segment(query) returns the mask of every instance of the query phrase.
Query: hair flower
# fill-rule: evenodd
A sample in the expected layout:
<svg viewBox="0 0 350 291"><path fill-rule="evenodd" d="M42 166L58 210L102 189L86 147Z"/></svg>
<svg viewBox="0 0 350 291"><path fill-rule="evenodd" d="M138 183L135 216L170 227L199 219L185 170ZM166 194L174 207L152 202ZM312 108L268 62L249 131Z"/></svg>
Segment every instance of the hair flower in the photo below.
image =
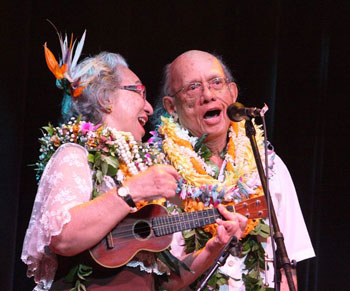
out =
<svg viewBox="0 0 350 291"><path fill-rule="evenodd" d="M67 35L66 34L63 40L62 34L58 32L57 28L50 22L55 29L58 36L60 42L61 52L61 57L58 63L54 55L48 48L46 42L44 45L44 49L46 62L49 69L53 74L59 82L56 82L59 88L66 90L66 89L71 96L76 98L81 95L86 85L79 82L79 79L74 78L74 70L77 64L79 58L81 54L85 39L86 29L84 32L74 51L76 40L73 41L73 34L71 35L71 39L68 45ZM65 79L68 82L64 82Z"/></svg>

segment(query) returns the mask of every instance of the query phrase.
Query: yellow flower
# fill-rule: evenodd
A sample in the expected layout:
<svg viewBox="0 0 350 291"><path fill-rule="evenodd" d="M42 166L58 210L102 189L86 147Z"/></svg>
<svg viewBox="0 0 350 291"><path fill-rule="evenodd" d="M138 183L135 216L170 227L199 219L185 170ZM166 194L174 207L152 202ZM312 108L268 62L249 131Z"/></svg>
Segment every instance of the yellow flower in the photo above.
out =
<svg viewBox="0 0 350 291"><path fill-rule="evenodd" d="M122 172L125 177L130 177L132 176L128 169L128 167L125 163L121 162L120 161L119 168Z"/></svg>
<svg viewBox="0 0 350 291"><path fill-rule="evenodd" d="M139 209L149 204L153 204L164 205L164 204L166 200L165 198L161 198L159 199L150 201L144 200L142 200L136 203L136 208Z"/></svg>
<svg viewBox="0 0 350 291"><path fill-rule="evenodd" d="M249 233L255 229L256 225L260 224L258 219L248 219L247 225L245 230L242 236L242 238L246 237Z"/></svg>

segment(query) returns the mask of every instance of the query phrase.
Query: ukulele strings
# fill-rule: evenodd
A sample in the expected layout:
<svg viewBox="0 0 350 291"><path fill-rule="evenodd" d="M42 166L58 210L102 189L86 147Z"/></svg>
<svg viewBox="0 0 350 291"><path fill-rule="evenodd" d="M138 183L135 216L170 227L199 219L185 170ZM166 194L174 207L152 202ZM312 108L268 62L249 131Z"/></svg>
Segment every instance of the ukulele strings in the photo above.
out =
<svg viewBox="0 0 350 291"><path fill-rule="evenodd" d="M135 225L135 222L131 223L126 223L116 227L110 232L113 234L118 236L118 238L125 239L131 238L135 237L135 233L132 226ZM144 227L137 227L137 234L143 235L148 233L151 234L153 229L160 228L173 227L181 222L177 221L173 222L167 222L162 224L158 226L153 226L152 223L152 218L148 220L146 219L140 219L140 222L144 222L148 225ZM244 208L250 208L247 205L256 204L256 201L244 201L245 205L232 205L234 213L239 213L239 209ZM184 222L193 222L197 220L204 219L197 216L197 218L192 218L186 221L181 221ZM205 218L218 218L222 215L214 213L214 215L210 215ZM191 212L189 212L181 215L177 215L183 217L186 215L191 214ZM168 218L175 217L170 215L171 216L161 216ZM169 234L177 232L175 231L171 231ZM196 227L184 228L187 229L195 228ZM209 225L208 223L204 225ZM209 223L212 224L214 223Z"/></svg>
<svg viewBox="0 0 350 291"><path fill-rule="evenodd" d="M143 227L137 227L137 232L133 231L133 230L132 226L138 223L133 222L135 223L129 223L119 226L111 231L112 234L117 235L118 238L124 239L131 238L135 237L135 233L140 235L144 234L151 233L153 229L162 228L168 227L170 230L170 227L174 227L180 223L178 222L171 222L155 226L152 225L152 221L143 219L139 221L147 224L147 226ZM196 218L188 221L182 221L187 223L196 221L203 218ZM221 216L218 214L213 215L205 218L218 218ZM196 227L192 227L186 228L188 227L184 228L187 229L195 228ZM172 231L168 234L174 233L177 231Z"/></svg>

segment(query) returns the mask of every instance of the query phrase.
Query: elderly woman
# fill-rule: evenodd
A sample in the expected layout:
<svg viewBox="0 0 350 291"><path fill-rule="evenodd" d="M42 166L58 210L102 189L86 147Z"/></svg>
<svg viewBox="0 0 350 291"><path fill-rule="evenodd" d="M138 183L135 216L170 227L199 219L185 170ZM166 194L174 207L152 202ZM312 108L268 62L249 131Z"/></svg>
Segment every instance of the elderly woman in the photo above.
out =
<svg viewBox="0 0 350 291"><path fill-rule="evenodd" d="M62 108L62 116L65 123L60 127L46 127L47 133L42 139L41 156L38 166L42 173L29 225L23 246L22 259L28 266L28 276L33 276L37 285L36 290L66 290L84 285L90 290L154 290L155 286L154 275L167 275L171 273L169 268L160 262L152 252L140 252L134 258L126 260L125 266L117 268L103 268L86 260L82 254L97 244L136 207L156 199L163 201L174 196L180 176L173 167L162 163L162 155L139 143L145 132L144 126L153 110L146 98L146 91L140 80L128 67L126 62L120 55L104 52L89 58L76 65L82 43L77 46L76 55L72 62L72 53L60 36L62 51L62 59L59 66L45 44L46 59L50 69L57 78L57 83L65 92ZM239 237L245 225L245 218L220 209L223 216L230 221L218 221L221 229L219 235L209 243L206 251L186 258L187 262L195 273L185 278L177 278L167 283L169 289L175 289L188 284L204 271L213 261L218 252L233 234Z"/></svg>

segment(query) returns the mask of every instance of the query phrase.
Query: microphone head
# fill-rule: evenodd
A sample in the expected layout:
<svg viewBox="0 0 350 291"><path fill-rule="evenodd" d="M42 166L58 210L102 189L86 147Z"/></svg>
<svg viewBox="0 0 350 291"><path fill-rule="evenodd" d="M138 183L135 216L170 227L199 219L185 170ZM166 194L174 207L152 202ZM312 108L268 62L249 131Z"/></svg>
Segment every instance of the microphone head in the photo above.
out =
<svg viewBox="0 0 350 291"><path fill-rule="evenodd" d="M233 121L238 122L239 122L246 118L244 117L246 116L242 115L242 111L244 111L245 107L244 105L238 102L234 102L236 103L233 103L228 107L226 112L229 119Z"/></svg>

